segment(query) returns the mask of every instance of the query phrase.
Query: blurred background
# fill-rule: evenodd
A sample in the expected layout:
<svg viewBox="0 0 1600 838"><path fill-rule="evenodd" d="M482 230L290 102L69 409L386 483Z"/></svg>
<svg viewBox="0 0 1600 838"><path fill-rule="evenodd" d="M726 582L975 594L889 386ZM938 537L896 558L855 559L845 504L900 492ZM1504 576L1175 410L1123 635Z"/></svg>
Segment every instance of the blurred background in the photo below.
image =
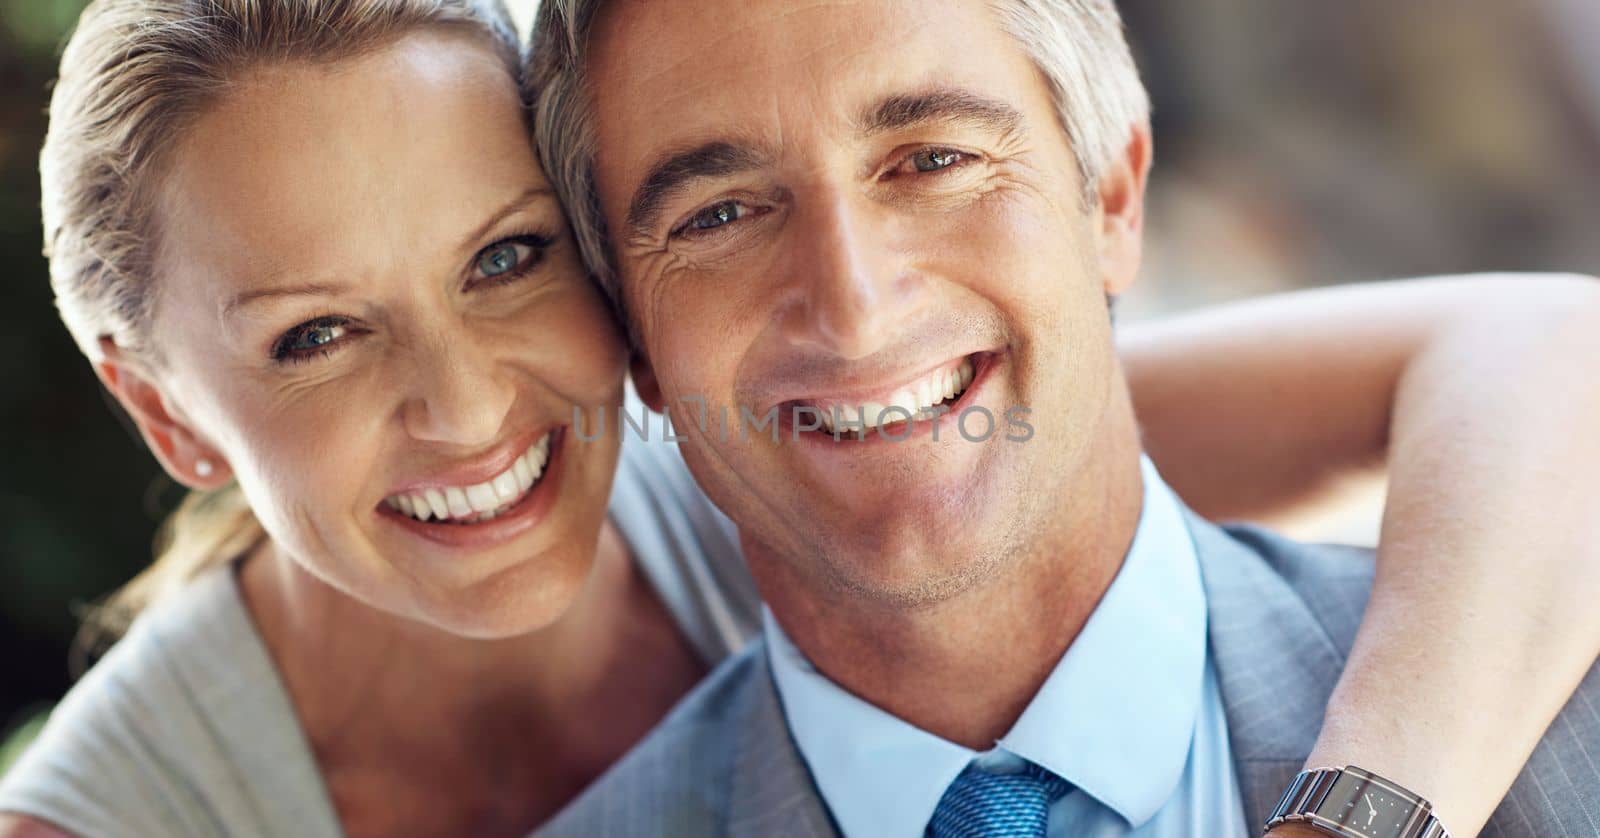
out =
<svg viewBox="0 0 1600 838"><path fill-rule="evenodd" d="M1145 274L1120 311L1133 318L1286 289L1381 278L1492 270L1600 270L1600 3L1590 0L1122 0L1124 14L1155 104L1156 159ZM180 496L109 404L54 313L41 248L36 157L44 133L47 92L62 42L84 0L0 0L0 264L9 265L0 314L0 441L0 506L7 514L0 536L0 734L12 730L12 750L72 680L73 640L82 610L128 579L148 561L154 529ZM507 0L523 21L531 15L532 0ZM0 747L0 772L12 755Z"/></svg>

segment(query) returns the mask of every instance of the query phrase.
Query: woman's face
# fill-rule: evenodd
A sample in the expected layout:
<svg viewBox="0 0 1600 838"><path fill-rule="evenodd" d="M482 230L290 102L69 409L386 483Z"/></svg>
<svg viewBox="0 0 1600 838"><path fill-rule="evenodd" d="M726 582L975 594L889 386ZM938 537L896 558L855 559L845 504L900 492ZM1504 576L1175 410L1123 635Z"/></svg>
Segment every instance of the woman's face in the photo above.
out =
<svg viewBox="0 0 1600 838"><path fill-rule="evenodd" d="M166 413L234 475L277 548L327 582L370 605L470 636L506 636L546 625L564 612L588 573L616 463L618 439L582 444L571 431L576 406L592 428L596 413L620 402L626 352L607 308L581 267L558 204L531 151L514 83L491 49L458 33L424 32L362 56L326 65L294 64L256 69L183 133L155 207L159 239L152 338L161 359L153 374Z"/></svg>

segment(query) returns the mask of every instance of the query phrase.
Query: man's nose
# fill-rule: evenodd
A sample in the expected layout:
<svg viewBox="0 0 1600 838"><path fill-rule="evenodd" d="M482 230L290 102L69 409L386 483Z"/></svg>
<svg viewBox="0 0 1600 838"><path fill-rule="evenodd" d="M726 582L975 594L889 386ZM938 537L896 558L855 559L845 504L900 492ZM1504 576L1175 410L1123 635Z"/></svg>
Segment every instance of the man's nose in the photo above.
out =
<svg viewBox="0 0 1600 838"><path fill-rule="evenodd" d="M486 347L477 346L469 336L434 335L413 350L412 391L402 411L406 431L416 440L466 447L488 445L498 438L516 398L516 388L508 370L503 370Z"/></svg>
<svg viewBox="0 0 1600 838"><path fill-rule="evenodd" d="M845 195L797 211L792 221L795 238L790 276L796 301L786 314L785 331L791 342L850 360L866 357L895 342L902 327L925 301L924 283L903 251L896 250L889 211L864 198Z"/></svg>

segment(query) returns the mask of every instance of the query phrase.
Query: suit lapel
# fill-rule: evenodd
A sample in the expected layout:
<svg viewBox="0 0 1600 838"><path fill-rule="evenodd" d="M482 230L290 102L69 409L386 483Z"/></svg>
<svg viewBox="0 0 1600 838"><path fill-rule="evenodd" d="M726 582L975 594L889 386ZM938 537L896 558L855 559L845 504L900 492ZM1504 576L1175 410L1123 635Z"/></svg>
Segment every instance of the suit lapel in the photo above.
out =
<svg viewBox="0 0 1600 838"><path fill-rule="evenodd" d="M1188 525L1196 546L1207 596L1209 649L1223 699L1231 747L1247 817L1261 824L1313 747L1330 694L1343 669L1344 656L1275 564L1284 560L1263 546L1249 547L1213 525L1188 512ZM741 699L740 718L734 729L740 732L730 779L729 834L736 838L778 836L834 836L838 834L790 734L762 644L749 682Z"/></svg>
<svg viewBox="0 0 1600 838"><path fill-rule="evenodd" d="M1231 747L1247 817L1255 824L1262 823L1312 749L1331 693L1343 669L1345 659L1296 591L1270 562L1281 560L1269 551L1257 552L1218 528L1189 513L1189 526L1199 556L1208 604L1210 650L1224 704Z"/></svg>
<svg viewBox="0 0 1600 838"><path fill-rule="evenodd" d="M764 639L755 653L758 657L742 700L741 719L733 728L741 733L734 757L728 823L729 834L735 838L781 836L819 838L838 835L791 735L772 678Z"/></svg>

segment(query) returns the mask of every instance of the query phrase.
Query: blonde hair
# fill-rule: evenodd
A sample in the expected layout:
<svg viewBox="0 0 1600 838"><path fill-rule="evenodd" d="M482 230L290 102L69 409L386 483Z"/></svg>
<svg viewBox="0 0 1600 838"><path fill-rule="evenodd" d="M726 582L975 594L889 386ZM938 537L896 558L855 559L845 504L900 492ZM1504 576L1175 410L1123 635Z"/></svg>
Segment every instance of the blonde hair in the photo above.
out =
<svg viewBox="0 0 1600 838"><path fill-rule="evenodd" d="M1151 103L1124 35L1122 22L1113 0L989 0L1002 25L1020 42L1051 87L1060 124L1069 139L1084 182L1083 200L1093 203L1099 178L1115 163L1132 139L1134 129L1148 120ZM589 93L584 86L585 48L604 0L543 0L535 18L525 96L533 105L534 137L541 161L564 203L584 261L620 311L625 313L594 180L595 143Z"/></svg>
<svg viewBox="0 0 1600 838"><path fill-rule="evenodd" d="M512 22L499 0L95 0L85 10L63 52L40 163L45 249L58 310L80 348L91 361L101 360L101 341L110 340L126 355L154 363L160 360L160 347L147 331L156 293L153 260L160 230L150 201L167 162L164 156L188 125L250 68L268 63L337 61L381 47L423 27L449 28L478 35L502 57L510 75L520 83L522 53ZM213 492L191 494L171 516L157 541L154 564L111 599L100 623L111 628L205 568L237 557L265 537L236 484Z"/></svg>

